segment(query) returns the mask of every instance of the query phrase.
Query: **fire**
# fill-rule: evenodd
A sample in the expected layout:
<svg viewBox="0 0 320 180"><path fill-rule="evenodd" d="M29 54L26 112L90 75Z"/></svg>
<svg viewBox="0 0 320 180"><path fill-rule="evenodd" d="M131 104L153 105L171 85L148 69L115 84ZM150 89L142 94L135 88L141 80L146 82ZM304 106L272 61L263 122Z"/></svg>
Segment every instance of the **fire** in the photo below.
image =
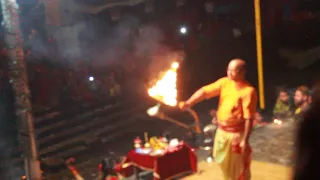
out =
<svg viewBox="0 0 320 180"><path fill-rule="evenodd" d="M177 70L179 67L179 63L175 62L171 64L171 68L167 71L165 73L161 78L162 79L158 80L154 86L148 90L148 94L153 98L167 105L172 106L176 106L177 104L177 91L176 87L177 77Z"/></svg>

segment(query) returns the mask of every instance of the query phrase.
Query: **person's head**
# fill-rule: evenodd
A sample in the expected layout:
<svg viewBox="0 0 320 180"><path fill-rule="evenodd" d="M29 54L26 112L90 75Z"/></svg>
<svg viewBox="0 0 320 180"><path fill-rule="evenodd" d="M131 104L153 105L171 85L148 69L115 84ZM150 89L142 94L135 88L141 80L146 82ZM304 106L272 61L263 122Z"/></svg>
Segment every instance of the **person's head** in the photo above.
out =
<svg viewBox="0 0 320 180"><path fill-rule="evenodd" d="M244 60L240 59L234 59L230 61L227 68L227 75L229 79L236 81L240 81L244 80L244 78L246 70L246 62Z"/></svg>
<svg viewBox="0 0 320 180"><path fill-rule="evenodd" d="M317 106L318 108L320 105L320 81L318 82L317 82L312 92L311 99L312 100L310 100L312 104Z"/></svg>
<svg viewBox="0 0 320 180"><path fill-rule="evenodd" d="M304 104L305 103L309 102L308 101L310 91L309 90L306 86L300 86L296 89L294 97L294 102L297 107L298 107Z"/></svg>
<svg viewBox="0 0 320 180"><path fill-rule="evenodd" d="M278 99L282 102L286 103L289 102L289 95L288 91L284 90L286 89L281 89L279 92Z"/></svg>

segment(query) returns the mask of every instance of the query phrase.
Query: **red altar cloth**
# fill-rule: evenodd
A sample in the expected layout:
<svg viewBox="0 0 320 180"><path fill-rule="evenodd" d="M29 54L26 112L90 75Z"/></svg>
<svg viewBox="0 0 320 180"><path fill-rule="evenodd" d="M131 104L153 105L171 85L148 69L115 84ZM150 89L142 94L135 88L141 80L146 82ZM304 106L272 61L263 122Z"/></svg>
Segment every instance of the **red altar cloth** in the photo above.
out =
<svg viewBox="0 0 320 180"><path fill-rule="evenodd" d="M160 180L170 179L174 177L183 173L193 172L197 172L197 158L195 154L191 148L184 144L180 144L177 151L171 152L167 152L166 154L159 156L151 156L147 154L140 154L133 150L128 153L126 158L124 162L116 167L116 171L126 177L133 175L134 171L133 166L135 166L143 170L148 170L153 171L154 180Z"/></svg>

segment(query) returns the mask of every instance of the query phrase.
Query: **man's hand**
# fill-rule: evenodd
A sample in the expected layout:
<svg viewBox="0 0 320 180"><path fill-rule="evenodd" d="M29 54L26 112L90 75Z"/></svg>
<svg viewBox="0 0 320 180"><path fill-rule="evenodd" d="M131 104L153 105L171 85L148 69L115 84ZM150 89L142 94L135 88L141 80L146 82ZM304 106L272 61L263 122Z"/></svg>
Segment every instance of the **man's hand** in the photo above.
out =
<svg viewBox="0 0 320 180"><path fill-rule="evenodd" d="M211 123L213 124L217 124L217 120L214 116L214 119L213 117Z"/></svg>
<svg viewBox="0 0 320 180"><path fill-rule="evenodd" d="M183 101L179 103L178 106L180 110L184 110L191 107L187 102Z"/></svg>
<svg viewBox="0 0 320 180"><path fill-rule="evenodd" d="M250 154L251 148L248 141L244 140L240 142L241 153L243 157L243 158L247 159Z"/></svg>
<svg viewBox="0 0 320 180"><path fill-rule="evenodd" d="M65 162L67 166L74 166L75 160L76 159L72 157L68 159L65 161Z"/></svg>

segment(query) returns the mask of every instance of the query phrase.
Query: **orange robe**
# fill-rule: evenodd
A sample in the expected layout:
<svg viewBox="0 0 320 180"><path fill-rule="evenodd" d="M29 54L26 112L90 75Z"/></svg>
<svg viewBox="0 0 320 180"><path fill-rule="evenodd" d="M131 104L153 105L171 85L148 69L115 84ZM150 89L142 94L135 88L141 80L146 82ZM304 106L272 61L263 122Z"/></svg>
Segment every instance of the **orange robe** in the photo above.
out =
<svg viewBox="0 0 320 180"><path fill-rule="evenodd" d="M257 103L257 94L254 88L248 83L244 81L239 83L233 81L226 77L224 77L213 83L204 87L203 88L207 99L220 95L218 111L217 112L217 119L219 127L215 135L213 155L216 161L222 169L225 180L246 180L250 179L251 149L245 157L241 155L240 141L244 138L245 120L253 120L255 116Z"/></svg>

